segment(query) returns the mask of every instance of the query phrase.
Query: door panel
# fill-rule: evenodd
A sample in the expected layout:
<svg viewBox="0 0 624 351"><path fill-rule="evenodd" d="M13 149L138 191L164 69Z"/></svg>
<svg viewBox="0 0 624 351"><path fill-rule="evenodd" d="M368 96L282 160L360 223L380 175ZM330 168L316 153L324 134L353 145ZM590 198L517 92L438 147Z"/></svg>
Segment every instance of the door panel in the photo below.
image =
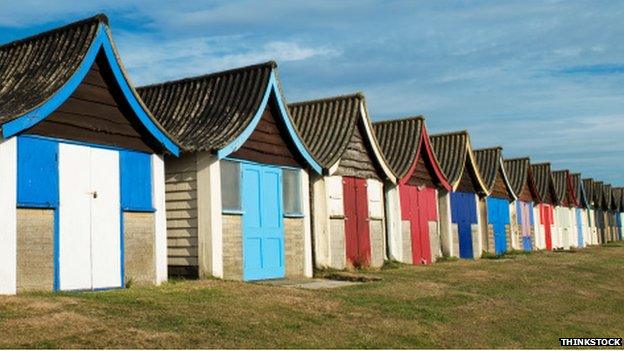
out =
<svg viewBox="0 0 624 351"><path fill-rule="evenodd" d="M436 206L436 198L435 189L408 185L399 185L401 204L402 220L410 222L412 258L413 264L427 264L431 263L431 252L428 221L437 221Z"/></svg>
<svg viewBox="0 0 624 351"><path fill-rule="evenodd" d="M121 264L120 212L119 169L119 153L115 151L95 148L91 148L91 189L94 193L91 200L91 232L92 248L93 284L94 289L122 287Z"/></svg>
<svg viewBox="0 0 624 351"><path fill-rule="evenodd" d="M509 213L508 211L509 205L506 199L491 197L486 198L487 204L488 223L493 226L494 235L495 253L497 254L501 254L507 251L506 225L509 225Z"/></svg>
<svg viewBox="0 0 624 351"><path fill-rule="evenodd" d="M475 195L476 194L459 192L451 192L451 207L452 221L458 225L460 258L474 258L472 240L472 224L477 224L476 204Z"/></svg>
<svg viewBox="0 0 624 351"><path fill-rule="evenodd" d="M345 235L346 257L348 262L355 265L369 266L371 257L369 217L368 210L368 199L366 183L365 179L350 177L343 177L343 193L345 221Z"/></svg>
<svg viewBox="0 0 624 351"><path fill-rule="evenodd" d="M284 237L282 211L281 169L275 167L243 163L241 164L242 188L243 228L243 279L248 280L283 278L285 273L284 260Z"/></svg>
<svg viewBox="0 0 624 351"><path fill-rule="evenodd" d="M91 242L90 235L91 226L90 219L91 206L90 183L90 151L88 147L59 144L59 231L58 235L59 259L59 286L61 290L80 290L92 288Z"/></svg>
<svg viewBox="0 0 624 351"><path fill-rule="evenodd" d="M544 229L546 248L548 251L552 250L552 243L553 245L552 236L552 225L554 220L553 209L552 205L544 204L540 204L540 214L541 224L543 225Z"/></svg>
<svg viewBox="0 0 624 351"><path fill-rule="evenodd" d="M521 216L521 231L523 242L523 249L526 251L531 251L533 246L531 234L531 228L533 223L532 216L532 204L530 203L518 200L519 211L518 212L519 216Z"/></svg>

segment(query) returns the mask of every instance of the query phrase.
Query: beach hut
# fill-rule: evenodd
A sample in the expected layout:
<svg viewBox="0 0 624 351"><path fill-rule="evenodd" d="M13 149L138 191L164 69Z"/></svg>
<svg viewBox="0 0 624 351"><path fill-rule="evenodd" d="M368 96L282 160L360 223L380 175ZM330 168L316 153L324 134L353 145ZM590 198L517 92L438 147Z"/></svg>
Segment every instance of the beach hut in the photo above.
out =
<svg viewBox="0 0 624 351"><path fill-rule="evenodd" d="M597 245L599 242L598 238L599 236L596 216L595 216L594 193L594 180L591 178L582 179L583 188L586 196L587 202L587 206L586 208L587 212L589 232L589 236L587 242L588 245Z"/></svg>
<svg viewBox="0 0 624 351"><path fill-rule="evenodd" d="M612 209L612 188L611 184L603 184L603 211L605 219L605 230L606 242L610 242L614 240L614 232L615 222Z"/></svg>
<svg viewBox="0 0 624 351"><path fill-rule="evenodd" d="M321 168L305 147L292 121L282 95L275 61L258 64L139 88L139 92L148 107L165 128L177 138L183 148L180 159L165 159L168 245L168 253L170 274L197 277L212 276L227 279L248 281L312 275L310 220L308 181L309 173L320 172Z"/></svg>
<svg viewBox="0 0 624 351"><path fill-rule="evenodd" d="M512 236L513 248L517 250L531 251L535 249L545 247L543 237L540 236L539 227L534 219L539 217L539 213L535 214L539 209L540 198L536 188L535 181L532 172L529 157L523 158L508 159L504 161L504 165L509 182L514 193L517 197L516 201L510 205Z"/></svg>
<svg viewBox="0 0 624 351"><path fill-rule="evenodd" d="M594 181L593 184L594 211L595 221L596 225L597 233L598 244L606 243L606 226L604 210L605 206L604 201L604 183L601 181Z"/></svg>
<svg viewBox="0 0 624 351"><path fill-rule="evenodd" d="M327 267L340 269L354 267L381 267L386 257L386 225L383 182L395 183L395 177L383 156L373 130L369 117L364 95L360 93L355 94L295 103L289 106L296 125L314 158L320 165L322 173L311 178L312 208L313 215L315 265L320 268Z"/></svg>
<svg viewBox="0 0 624 351"><path fill-rule="evenodd" d="M166 279L166 254L163 154L178 155L179 148L146 109L129 81L118 56L106 16L99 15L66 26L0 46L0 122L2 137L0 144L0 217L0 293L10 294L25 290L91 290L124 287L126 282L158 284Z"/></svg>
<svg viewBox="0 0 624 351"><path fill-rule="evenodd" d="M383 154L397 180L397 184L387 183L385 193L387 220L388 245L390 258L401 262L413 264L430 263L441 255L439 235L438 189L449 191L450 187L439 166L432 149L424 119L420 117L415 117L374 123L373 126Z"/></svg>
<svg viewBox="0 0 624 351"><path fill-rule="evenodd" d="M577 235L576 218L574 208L576 201L573 195L573 191L571 179L568 170L552 171L558 206L555 209L558 238L557 242L560 248L567 250L574 246L578 243Z"/></svg>
<svg viewBox="0 0 624 351"><path fill-rule="evenodd" d="M486 203L480 208L485 209L482 214L486 220L482 221L483 225L482 232L484 244L484 248L490 253L499 254L512 250L514 245L511 229L510 209L510 205L516 200L516 196L509 182L504 166L502 155L502 147L494 147L474 150L474 152L481 176L487 188L488 196L481 200Z"/></svg>
<svg viewBox="0 0 624 351"><path fill-rule="evenodd" d="M622 210L622 188L618 187L612 187L612 203L611 207L613 220L614 221L613 230L613 236L614 240L622 240L622 224L620 215Z"/></svg>
<svg viewBox="0 0 624 351"><path fill-rule="evenodd" d="M557 229L555 225L554 207L557 205L557 197L555 193L553 178L552 176L550 163L540 163L538 164L532 164L532 173L535 178L536 187L541 201L539 205L539 217L540 233L543 233L544 239L545 249L549 251L557 247Z"/></svg>
<svg viewBox="0 0 624 351"><path fill-rule="evenodd" d="M588 199L580 173L571 173L570 176L572 184L573 196L575 200L574 207L577 232L576 237L577 241L575 246L582 248L586 246L590 241L590 221L588 208L589 206Z"/></svg>
<svg viewBox="0 0 624 351"><path fill-rule="evenodd" d="M481 214L479 197L488 195L487 187L482 178L473 152L468 133L463 131L434 135L430 137L435 154L443 172L451 186L451 191L439 191L438 200L440 220L440 237L442 252L444 256L458 257L467 259L480 257L483 251L482 222L483 218Z"/></svg>

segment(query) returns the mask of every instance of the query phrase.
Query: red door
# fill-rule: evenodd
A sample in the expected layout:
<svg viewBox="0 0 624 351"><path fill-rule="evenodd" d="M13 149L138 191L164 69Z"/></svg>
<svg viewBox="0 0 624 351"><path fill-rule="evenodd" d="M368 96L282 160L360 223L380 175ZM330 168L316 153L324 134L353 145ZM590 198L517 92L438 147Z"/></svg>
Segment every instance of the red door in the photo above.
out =
<svg viewBox="0 0 624 351"><path fill-rule="evenodd" d="M408 185L400 185L399 190L401 202L401 206L402 220L410 222L410 226L413 264L427 264L431 263L431 254L428 221L437 221L436 200L436 196L435 189L431 188Z"/></svg>
<svg viewBox="0 0 624 351"><path fill-rule="evenodd" d="M370 236L368 212L368 201L366 180L352 177L343 177L343 194L345 221L345 237L346 255L347 261L356 267L364 267L369 266L371 258Z"/></svg>
<svg viewBox="0 0 624 351"><path fill-rule="evenodd" d="M551 227L554 222L553 206L546 204L540 204L540 211L541 223L544 227L546 248L548 251L552 250L552 238Z"/></svg>

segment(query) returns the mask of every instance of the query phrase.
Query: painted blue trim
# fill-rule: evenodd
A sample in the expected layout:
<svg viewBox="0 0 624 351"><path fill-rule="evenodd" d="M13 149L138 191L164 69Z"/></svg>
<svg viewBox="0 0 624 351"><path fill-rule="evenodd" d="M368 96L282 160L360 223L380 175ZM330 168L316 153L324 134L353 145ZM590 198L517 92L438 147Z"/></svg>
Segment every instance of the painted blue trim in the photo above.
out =
<svg viewBox="0 0 624 351"><path fill-rule="evenodd" d="M53 291L60 291L60 220L59 208L54 209L54 222L53 245L53 268L54 274Z"/></svg>
<svg viewBox="0 0 624 351"><path fill-rule="evenodd" d="M30 134L23 134L19 136L24 138L48 140L71 145L85 146L90 147L108 150L117 151L130 151L138 153L142 153L148 155L152 155L152 153L145 152L141 151L132 150L115 146L108 145L98 144L74 140L70 140L66 139Z"/></svg>
<svg viewBox="0 0 624 351"><path fill-rule="evenodd" d="M2 125L2 132L5 139L15 135L31 127L40 122L59 107L63 103L67 100L83 80L89 71L101 49L102 48L118 85L131 108L141 122L146 128L162 145L165 148L175 156L179 156L180 150L178 146L168 137L164 133L151 119L145 111L130 87L119 65L109 36L105 26L100 24L98 32L79 67L70 78L53 96L40 106L17 118Z"/></svg>
<svg viewBox="0 0 624 351"><path fill-rule="evenodd" d="M17 204L18 209L19 208L25 208L46 209L53 209L57 208L58 204L49 203L19 202Z"/></svg>
<svg viewBox="0 0 624 351"><path fill-rule="evenodd" d="M121 209L125 212L148 212L153 213L151 212L156 212L156 209L152 207L136 207L128 206L126 207L122 207Z"/></svg>
<svg viewBox="0 0 624 351"><path fill-rule="evenodd" d="M120 281L121 283L120 288L124 288L125 286L125 252L124 231L124 209L120 210L120 273L121 277Z"/></svg>
<svg viewBox="0 0 624 351"><path fill-rule="evenodd" d="M301 141L293 125L278 89L275 72L271 72L271 76L267 87L260 105L251 121L245 129L228 145L217 151L217 158L222 159L240 148L249 137L255 129L261 118L267 105L268 101L272 94L276 101L280 112L280 117L286 126L287 130L299 153L306 161L309 166L318 174L322 174L322 168L315 160Z"/></svg>
<svg viewBox="0 0 624 351"><path fill-rule="evenodd" d="M52 208L58 205L59 197L58 142L49 140L45 140L23 136L18 136L17 141L17 204L26 205L23 207L48 208Z"/></svg>
<svg viewBox="0 0 624 351"><path fill-rule="evenodd" d="M305 218L305 215L302 213L285 213L284 212L283 217L288 218Z"/></svg>

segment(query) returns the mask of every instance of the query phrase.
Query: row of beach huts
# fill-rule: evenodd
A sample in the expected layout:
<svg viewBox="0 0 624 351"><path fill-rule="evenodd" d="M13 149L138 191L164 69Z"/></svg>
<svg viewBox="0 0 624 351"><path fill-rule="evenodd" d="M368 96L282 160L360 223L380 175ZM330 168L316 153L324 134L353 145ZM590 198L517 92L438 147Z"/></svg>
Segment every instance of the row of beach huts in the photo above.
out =
<svg viewBox="0 0 624 351"><path fill-rule="evenodd" d="M281 89L276 63L272 62L137 88L132 87L114 44L106 16L99 15L0 47L0 293L9 294L27 290L90 290L120 287L133 283L158 284L172 275L247 280L311 277L315 268L381 267L387 259L412 264L430 264L440 257L479 258L485 253L498 254L513 250L567 250L622 239L623 189L565 170L553 170L549 163L534 163L527 158L504 159L502 147L474 150L466 130L430 136L422 116L372 123L363 93L288 104Z"/></svg>

